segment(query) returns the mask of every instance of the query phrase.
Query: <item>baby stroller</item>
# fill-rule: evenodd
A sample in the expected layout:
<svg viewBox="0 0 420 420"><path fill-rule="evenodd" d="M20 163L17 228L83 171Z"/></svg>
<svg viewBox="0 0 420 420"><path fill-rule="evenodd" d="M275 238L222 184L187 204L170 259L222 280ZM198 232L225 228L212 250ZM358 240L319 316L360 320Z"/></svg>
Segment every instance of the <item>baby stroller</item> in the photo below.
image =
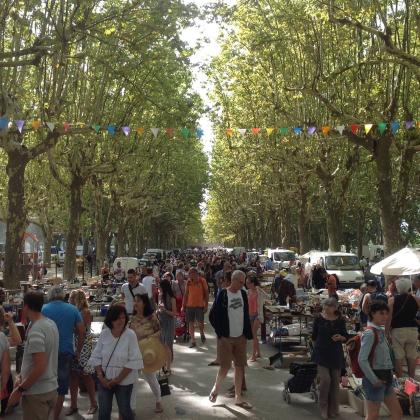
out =
<svg viewBox="0 0 420 420"><path fill-rule="evenodd" d="M290 393L311 393L312 398L316 403L318 400L318 396L316 382L315 380L317 375L317 366L315 363L307 362L301 362L299 363L291 363L290 368L290 373L294 376L284 383L283 398L289 405L291 402Z"/></svg>
<svg viewBox="0 0 420 420"><path fill-rule="evenodd" d="M185 314L186 313L182 312L175 318L175 338L180 341L188 342L189 340L189 336L188 331Z"/></svg>

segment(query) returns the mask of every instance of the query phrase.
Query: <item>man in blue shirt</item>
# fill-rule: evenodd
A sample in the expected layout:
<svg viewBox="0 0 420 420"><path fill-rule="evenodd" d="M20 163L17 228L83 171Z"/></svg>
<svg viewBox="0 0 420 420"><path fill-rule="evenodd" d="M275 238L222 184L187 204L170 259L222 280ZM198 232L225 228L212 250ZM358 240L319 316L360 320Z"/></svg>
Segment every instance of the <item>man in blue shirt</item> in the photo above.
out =
<svg viewBox="0 0 420 420"><path fill-rule="evenodd" d="M58 374L58 396L54 412L54 420L58 420L62 409L65 396L68 392L72 361L75 356L78 360L83 346L85 331L85 327L79 311L75 306L64 302L65 295L61 286L53 286L48 293L49 303L45 304L42 309L42 314L48 318L54 321L57 326L59 334ZM74 336L76 333L78 346L75 355L74 344Z"/></svg>

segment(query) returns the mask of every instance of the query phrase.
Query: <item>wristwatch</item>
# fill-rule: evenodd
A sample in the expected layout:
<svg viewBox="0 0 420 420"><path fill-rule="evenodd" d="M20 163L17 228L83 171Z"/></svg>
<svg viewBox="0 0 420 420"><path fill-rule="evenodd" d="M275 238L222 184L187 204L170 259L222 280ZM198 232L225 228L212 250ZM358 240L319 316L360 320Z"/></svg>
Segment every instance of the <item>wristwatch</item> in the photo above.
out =
<svg viewBox="0 0 420 420"><path fill-rule="evenodd" d="M19 392L22 393L26 391L26 389L21 386L19 386L18 389Z"/></svg>

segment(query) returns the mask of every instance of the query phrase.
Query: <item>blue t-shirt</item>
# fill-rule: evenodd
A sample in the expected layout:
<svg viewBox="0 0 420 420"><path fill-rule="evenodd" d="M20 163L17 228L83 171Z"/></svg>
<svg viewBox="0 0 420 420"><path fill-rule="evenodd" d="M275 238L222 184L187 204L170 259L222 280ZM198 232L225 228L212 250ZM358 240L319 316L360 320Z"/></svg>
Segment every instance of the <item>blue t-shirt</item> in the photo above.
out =
<svg viewBox="0 0 420 420"><path fill-rule="evenodd" d="M74 355L74 330L77 324L83 322L79 310L74 306L65 302L57 300L43 305L42 314L55 322L59 332L59 352Z"/></svg>

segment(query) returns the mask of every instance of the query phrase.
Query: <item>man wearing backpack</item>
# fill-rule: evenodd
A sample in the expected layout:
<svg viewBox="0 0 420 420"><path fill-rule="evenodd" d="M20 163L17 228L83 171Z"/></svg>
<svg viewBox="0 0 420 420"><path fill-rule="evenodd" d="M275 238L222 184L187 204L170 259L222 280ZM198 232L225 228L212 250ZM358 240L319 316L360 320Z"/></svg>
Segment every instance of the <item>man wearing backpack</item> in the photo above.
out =
<svg viewBox="0 0 420 420"><path fill-rule="evenodd" d="M250 320L247 294L243 289L246 277L244 271L236 270L232 273L231 280L231 284L227 289L223 289L218 295L211 312L210 320L214 328L218 338L218 354L220 366L215 383L209 397L210 402L215 403L217 399L220 388L231 366L233 360L235 369L234 381L235 387L235 405L247 409L253 408L250 404L242 399L242 386L245 366L247 365L247 340L252 340L252 332Z"/></svg>
<svg viewBox="0 0 420 420"><path fill-rule="evenodd" d="M370 280L366 283L367 285L367 292L364 296L362 304L362 310L365 315L368 315L370 306L373 301L382 301L387 304L388 300L387 296L383 293L377 291L377 284L376 280Z"/></svg>

